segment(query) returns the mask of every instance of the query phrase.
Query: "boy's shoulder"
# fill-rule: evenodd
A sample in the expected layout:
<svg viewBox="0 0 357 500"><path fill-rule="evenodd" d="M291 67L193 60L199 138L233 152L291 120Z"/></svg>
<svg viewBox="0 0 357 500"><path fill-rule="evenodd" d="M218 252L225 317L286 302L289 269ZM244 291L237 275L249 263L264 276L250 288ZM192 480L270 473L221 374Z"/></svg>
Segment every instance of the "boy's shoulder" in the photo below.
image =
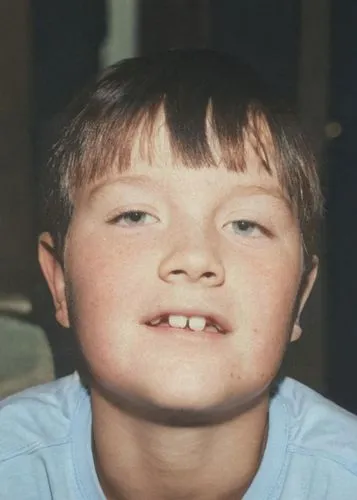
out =
<svg viewBox="0 0 357 500"><path fill-rule="evenodd" d="M29 389L9 397L0 402L0 499L8 499L10 493L13 498L46 498L75 500L95 497L91 490L96 491L97 486L93 477L93 466L88 443L90 439L90 406L88 392L83 388L77 373L50 383ZM78 467L84 468L84 473L79 476L84 478L85 492L82 491L82 483L78 478Z"/></svg>
<svg viewBox="0 0 357 500"><path fill-rule="evenodd" d="M250 500L274 498L308 500L355 500L357 490L357 417L339 407L313 390L294 380L286 378L278 386L271 400L269 415L269 428L267 444L258 472L245 498Z"/></svg>
<svg viewBox="0 0 357 500"><path fill-rule="evenodd" d="M289 421L289 431L288 448L291 453L314 456L323 460L334 462L357 476L357 416L340 407L317 392L294 380L287 378L279 386L277 396L287 412Z"/></svg>
<svg viewBox="0 0 357 500"><path fill-rule="evenodd" d="M0 463L23 454L33 453L37 450L52 446L63 444L70 439L71 423L78 406L85 393L77 373L49 383L28 389L0 401Z"/></svg>

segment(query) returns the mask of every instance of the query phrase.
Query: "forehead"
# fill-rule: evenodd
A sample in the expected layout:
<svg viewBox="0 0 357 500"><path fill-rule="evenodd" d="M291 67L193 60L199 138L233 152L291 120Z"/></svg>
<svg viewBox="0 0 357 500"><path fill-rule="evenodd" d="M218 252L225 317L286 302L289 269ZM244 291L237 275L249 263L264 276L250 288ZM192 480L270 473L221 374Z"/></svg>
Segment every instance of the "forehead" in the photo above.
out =
<svg viewBox="0 0 357 500"><path fill-rule="evenodd" d="M112 164L107 170L101 181L105 182L106 178L153 167L160 167L163 177L173 170L184 168L190 170L224 169L236 174L256 175L266 179L269 183L278 184L283 191L274 159L273 146L268 134L264 131L259 139L252 134L244 133L243 143L237 145L234 166L226 161L227 152L217 136L213 132L208 120L205 132L207 149L203 147L194 152L189 146L181 143L177 144L167 126L164 115L160 113L154 123L148 126L141 124L133 139L129 161L123 164L120 161L120 157L115 158Z"/></svg>
<svg viewBox="0 0 357 500"><path fill-rule="evenodd" d="M184 192L188 195L192 190L196 192L195 199L199 200L198 185L201 192L214 198L223 196L260 194L272 196L281 200L291 209L291 204L279 181L276 170L273 164L269 172L264 166L262 159L255 149L254 144L248 137L244 146L244 164L235 170L227 169L222 158L221 149L215 137L211 135L208 139L212 156L211 162L197 165L192 160L186 161L173 149L166 124L162 121L157 123L150 134L138 132L133 143L130 162L124 169L115 163L104 176L82 190L83 197L92 199L100 192L102 196L106 193L110 194L112 185L115 193L117 184L124 186L154 189L158 193L168 189L168 193Z"/></svg>
<svg viewBox="0 0 357 500"><path fill-rule="evenodd" d="M273 142L266 125L262 121L253 128L240 131L236 138L221 136L213 130L208 109L204 130L182 130L177 134L173 133L172 127L168 126L166 117L160 109L154 119L141 120L125 147L125 155L121 155L121 144L117 144L117 154L105 159L97 166L95 175L89 181L82 177L82 182L73 189L71 199L74 206L79 199L101 186L112 183L117 178L133 174L138 175L144 174L162 183L174 182L175 178L185 178L188 183L197 176L206 184L217 182L217 193L224 179L235 184L269 187L292 206L291 200L284 188L275 159ZM222 178L213 174L218 169ZM185 177L182 170L186 171Z"/></svg>
<svg viewBox="0 0 357 500"><path fill-rule="evenodd" d="M252 149L262 161L264 155L273 157L274 153L273 141L267 127L263 121L253 128L248 125L235 137L227 137L226 133L218 134L211 125L212 117L209 107L206 113L206 119L201 130L184 123L180 124L180 130L173 132L172 127L168 125L163 109L159 111L154 120L142 121L137 129L132 143L131 158L131 164L139 159L151 160L168 159L173 163L181 164L187 167L196 168L200 166L224 166L230 169L239 170L243 168L243 163L247 153L252 157ZM235 167L226 165L224 161L229 149L233 149L237 161ZM259 151L259 145L264 148L264 152Z"/></svg>

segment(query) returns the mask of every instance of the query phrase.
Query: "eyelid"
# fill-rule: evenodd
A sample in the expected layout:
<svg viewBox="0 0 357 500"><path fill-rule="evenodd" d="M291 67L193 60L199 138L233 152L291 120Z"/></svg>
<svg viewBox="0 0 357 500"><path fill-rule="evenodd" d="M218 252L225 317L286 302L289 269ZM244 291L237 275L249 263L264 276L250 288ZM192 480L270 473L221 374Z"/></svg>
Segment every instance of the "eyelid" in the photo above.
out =
<svg viewBox="0 0 357 500"><path fill-rule="evenodd" d="M123 209L109 217L108 216L107 222L114 225L119 224L120 220L124 220L125 216L135 213L141 214L150 217L155 220L155 222L159 221L159 218L146 210L142 209L139 209L132 208L128 209ZM147 224L142 223L143 225L147 225L155 223L153 222ZM137 225L140 225L140 222L137 222ZM127 227L131 226L128 223ZM132 225L136 225L134 222Z"/></svg>
<svg viewBox="0 0 357 500"><path fill-rule="evenodd" d="M109 222L119 217L124 214L132 212L138 212L147 214L155 218L159 219L156 210L151 206L144 205L140 204L137 205L133 204L128 205L123 205L111 210L106 217L106 221Z"/></svg>
<svg viewBox="0 0 357 500"><path fill-rule="evenodd" d="M232 233L234 233L238 235L233 229L233 224L235 223L244 222L249 224L252 226L251 229L252 231L257 230L261 233L261 235L271 238L274 236L273 232L266 227L265 225L258 222L253 219L246 217L237 217L229 221L224 224L224 227L230 226L231 228ZM257 238L257 236L254 237ZM247 236L248 238L248 233Z"/></svg>

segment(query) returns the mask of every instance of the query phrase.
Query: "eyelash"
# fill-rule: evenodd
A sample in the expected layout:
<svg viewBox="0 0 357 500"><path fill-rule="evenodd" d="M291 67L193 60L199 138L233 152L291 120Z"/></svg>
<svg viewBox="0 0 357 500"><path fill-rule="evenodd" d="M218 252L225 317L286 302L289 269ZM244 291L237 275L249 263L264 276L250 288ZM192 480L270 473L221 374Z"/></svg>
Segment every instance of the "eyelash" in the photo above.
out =
<svg viewBox="0 0 357 500"><path fill-rule="evenodd" d="M237 235L242 235L248 237L256 238L262 235L271 236L271 233L264 227L256 222L245 219L239 219L230 222L226 225L230 225L232 228L232 232ZM244 227L238 227L239 231L242 231L242 233L235 232L234 225L240 225ZM253 236L249 233L254 232L257 230L260 234Z"/></svg>
<svg viewBox="0 0 357 500"><path fill-rule="evenodd" d="M141 222L141 217L146 216L153 218L151 219L157 220L157 218L150 214L144 211L140 210L130 210L121 213L110 220L109 223L112 224L118 225L123 221L127 221L132 217L134 218L134 222L132 219L129 223L123 225L125 226L123 227L128 227L140 225L145 225L147 224ZM136 216L138 216L138 220L135 220Z"/></svg>
<svg viewBox="0 0 357 500"><path fill-rule="evenodd" d="M230 226L232 231L234 235L246 237L257 238L262 235L271 237L272 235L266 228L253 221L245 219L240 219L229 222L224 226ZM129 210L121 213L113 218L109 220L109 223L115 225L122 225L122 227L134 227L136 226L149 225L141 220L144 217L148 217L154 220L148 224L151 224L159 220L154 216L142 210ZM233 225L244 226L242 227L238 227L239 231L241 231L244 233L236 232ZM256 229L260 233L257 235L251 235L251 232L255 233ZM124 222L124 225L119 223ZM134 220L130 219L131 216Z"/></svg>

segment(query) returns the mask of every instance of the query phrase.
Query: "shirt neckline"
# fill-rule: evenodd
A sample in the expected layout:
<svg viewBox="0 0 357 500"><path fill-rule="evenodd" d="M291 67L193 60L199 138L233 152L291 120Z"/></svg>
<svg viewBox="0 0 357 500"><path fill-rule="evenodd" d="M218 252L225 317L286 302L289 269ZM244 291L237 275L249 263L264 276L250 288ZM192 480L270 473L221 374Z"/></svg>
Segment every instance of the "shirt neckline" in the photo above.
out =
<svg viewBox="0 0 357 500"><path fill-rule="evenodd" d="M274 498L273 493L279 489L283 477L282 472L284 468L286 455L289 439L289 417L287 409L278 392L272 397L269 408L269 427L267 443L260 466L254 479L245 495L243 500L267 500Z"/></svg>
<svg viewBox="0 0 357 500"><path fill-rule="evenodd" d="M244 497L244 500L269 500L280 484L283 479L282 472L284 466L289 437L289 414L278 391L271 399L269 410L269 428L267 442L261 463L257 473ZM81 386L81 393L76 411L73 419L71 444L74 472L78 488L84 500L105 500L97 475L93 458L91 433L92 419L89 394L85 388Z"/></svg>
<svg viewBox="0 0 357 500"><path fill-rule="evenodd" d="M92 435L92 416L90 402L90 396L85 388L81 386L82 391L76 413L73 420L72 435L72 456L76 482L82 498L85 500L106 500L100 485L96 472L93 455L91 433Z"/></svg>

